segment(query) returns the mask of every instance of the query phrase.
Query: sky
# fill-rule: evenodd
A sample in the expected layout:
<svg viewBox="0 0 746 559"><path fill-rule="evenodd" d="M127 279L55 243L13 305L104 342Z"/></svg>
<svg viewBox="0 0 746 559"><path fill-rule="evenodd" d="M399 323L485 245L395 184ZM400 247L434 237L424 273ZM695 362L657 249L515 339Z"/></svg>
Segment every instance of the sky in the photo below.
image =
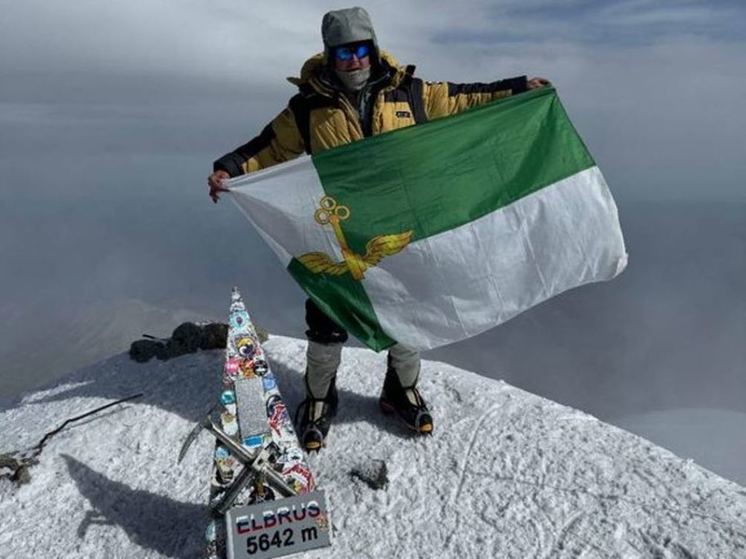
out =
<svg viewBox="0 0 746 559"><path fill-rule="evenodd" d="M744 193L731 178L746 169L741 134L745 117L741 109L746 88L744 26L746 8L739 2L594 1L422 2L376 2L367 4L382 46L403 62L418 64L418 75L432 80L483 81L526 73L551 78L610 180L622 175L625 194L638 197L744 198ZM246 139L282 108L293 90L283 77L296 75L306 57L321 49L319 24L323 12L339 5L325 2L219 3L154 1L57 3L3 0L0 46L5 55L0 63L0 120L5 131L0 145L4 159L52 150L59 156L116 154L118 158L143 154L214 156Z"/></svg>
<svg viewBox="0 0 746 559"><path fill-rule="evenodd" d="M321 50L320 25L323 12L345 6L326 2L80 1L69 3L0 0L0 251L0 398L44 383L73 368L123 349L142 332L164 335L185 318L224 319L231 285L240 285L258 321L278 333L303 337L302 294L231 203L211 204L204 181L214 159L258 133L295 91L285 78L297 74L304 59ZM716 410L709 416L744 422L746 307L740 285L746 271L745 175L746 9L741 2L599 1L422 2L366 2L381 45L428 80L484 81L526 74L550 79L603 172L618 203L631 263L619 280L570 292L480 337L433 352L433 357L488 374L620 424L687 410ZM713 455L717 450L702 436L701 456Z"/></svg>

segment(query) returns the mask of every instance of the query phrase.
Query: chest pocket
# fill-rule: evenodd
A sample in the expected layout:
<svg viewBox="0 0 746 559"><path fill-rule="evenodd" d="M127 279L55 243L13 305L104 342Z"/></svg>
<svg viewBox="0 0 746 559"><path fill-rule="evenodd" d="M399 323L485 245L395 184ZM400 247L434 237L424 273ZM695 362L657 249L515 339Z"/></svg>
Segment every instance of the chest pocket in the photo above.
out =
<svg viewBox="0 0 746 559"><path fill-rule="evenodd" d="M378 128L375 133L385 132L410 126L417 123L416 116L406 91L398 89L391 92L386 92L380 105L378 118L374 118Z"/></svg>
<svg viewBox="0 0 746 559"><path fill-rule="evenodd" d="M396 90L384 92L380 117L377 121L381 128L378 132L384 132L401 128L427 121L422 97L423 93L422 81L409 75L405 78Z"/></svg>
<svg viewBox="0 0 746 559"><path fill-rule="evenodd" d="M415 120L409 103L406 99L402 101L388 102L384 102L382 119L381 120L382 128L381 132L407 127L415 124Z"/></svg>

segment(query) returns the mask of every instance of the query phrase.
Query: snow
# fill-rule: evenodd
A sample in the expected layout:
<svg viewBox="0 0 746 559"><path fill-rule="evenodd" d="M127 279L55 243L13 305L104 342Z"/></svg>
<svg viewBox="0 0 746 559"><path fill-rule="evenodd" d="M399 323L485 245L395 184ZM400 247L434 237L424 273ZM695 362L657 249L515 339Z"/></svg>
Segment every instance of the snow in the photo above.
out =
<svg viewBox="0 0 746 559"><path fill-rule="evenodd" d="M746 558L746 490L641 438L582 413L493 380L437 362L424 362L421 387L434 412L436 427L433 437L415 439L393 419L378 413L377 398L385 367L385 355L346 347L339 376L340 410L325 450L311 459L319 484L330 497L336 531L333 547L298 557L486 557L525 558L585 557ZM196 353L166 362L133 363L124 353L77 372L53 387L27 395L15 407L0 412L0 453L30 448L67 418L141 391L145 396L68 426L48 442L27 484L19 487L0 479L0 557L100 557L115 558L198 557L202 543L212 440L202 434L180 465L175 462L183 438L214 401L218 393L222 351ZM274 336L265 344L285 398L293 409L301 399L304 341ZM350 476L350 470L383 459L388 466L389 487L376 491Z"/></svg>

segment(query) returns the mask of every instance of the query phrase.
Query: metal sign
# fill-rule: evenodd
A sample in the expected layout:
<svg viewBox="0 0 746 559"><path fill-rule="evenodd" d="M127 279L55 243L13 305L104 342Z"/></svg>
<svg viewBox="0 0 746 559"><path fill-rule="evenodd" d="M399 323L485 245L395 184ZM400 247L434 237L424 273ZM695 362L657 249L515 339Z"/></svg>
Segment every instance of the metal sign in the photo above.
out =
<svg viewBox="0 0 746 559"><path fill-rule="evenodd" d="M227 536L227 551L228 559L257 559L272 558L331 545L331 524L323 491L315 491L307 494L232 508L226 512Z"/></svg>
<svg viewBox="0 0 746 559"><path fill-rule="evenodd" d="M234 381L234 387L237 406L237 414L241 439L245 440L252 436L257 437L260 445L263 443L262 435L270 435L269 425L267 421L266 405L264 399L264 391L261 377L257 376L253 378L239 378Z"/></svg>

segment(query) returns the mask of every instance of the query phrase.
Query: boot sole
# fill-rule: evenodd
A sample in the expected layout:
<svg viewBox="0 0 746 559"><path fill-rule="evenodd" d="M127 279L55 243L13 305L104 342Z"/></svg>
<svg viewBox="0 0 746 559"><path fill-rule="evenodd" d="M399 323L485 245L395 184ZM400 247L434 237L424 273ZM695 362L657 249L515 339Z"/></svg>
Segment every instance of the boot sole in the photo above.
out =
<svg viewBox="0 0 746 559"><path fill-rule="evenodd" d="M305 445L305 448L306 452L319 452L325 445L324 443L320 443L315 442Z"/></svg>
<svg viewBox="0 0 746 559"><path fill-rule="evenodd" d="M308 441L302 440L301 445L307 453L314 452L319 452L322 448L326 446L326 437L323 436L323 433L317 429L313 429L318 436L313 439Z"/></svg>

